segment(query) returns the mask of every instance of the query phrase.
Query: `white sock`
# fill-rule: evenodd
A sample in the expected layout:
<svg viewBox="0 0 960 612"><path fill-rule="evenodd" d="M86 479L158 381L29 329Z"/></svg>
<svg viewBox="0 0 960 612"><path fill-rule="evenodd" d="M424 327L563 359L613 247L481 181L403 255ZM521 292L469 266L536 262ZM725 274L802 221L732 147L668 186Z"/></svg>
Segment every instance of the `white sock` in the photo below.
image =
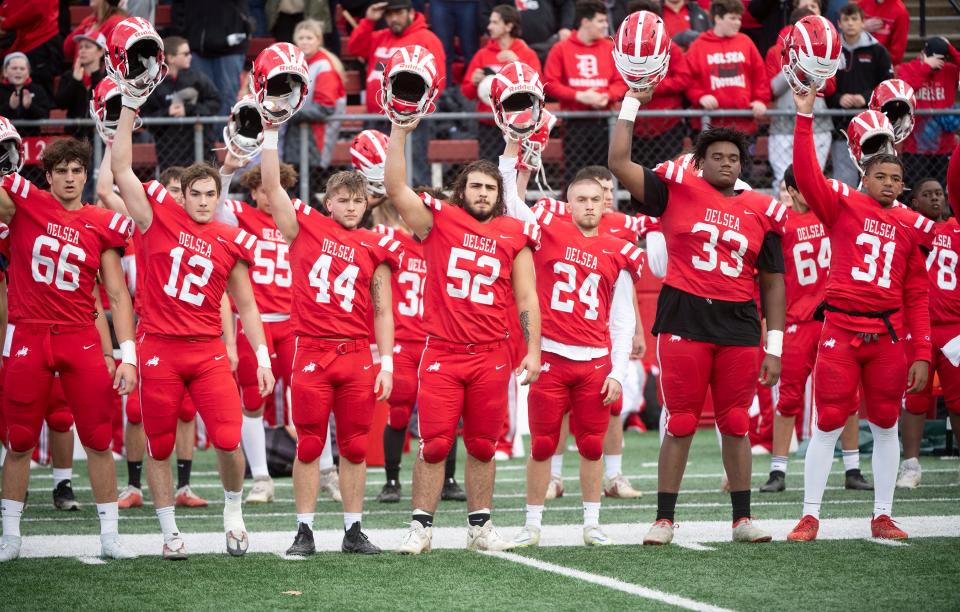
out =
<svg viewBox="0 0 960 612"><path fill-rule="evenodd" d="M229 491L225 489L224 494L225 506L231 506L240 507L242 502L242 490L235 492Z"/></svg>
<svg viewBox="0 0 960 612"><path fill-rule="evenodd" d="M224 490L224 509L223 513L224 521L224 531L245 531L245 526L242 514L242 490L235 492Z"/></svg>
<svg viewBox="0 0 960 612"><path fill-rule="evenodd" d="M119 519L118 502L112 502L110 503L96 503L97 511L100 521L101 535L118 533L118 523Z"/></svg>
<svg viewBox="0 0 960 612"><path fill-rule="evenodd" d="M778 471L783 472L785 475L787 471L788 459L786 456L773 456L771 459L771 471Z"/></svg>
<svg viewBox="0 0 960 612"><path fill-rule="evenodd" d="M305 524L308 528L313 529L314 519L315 513L297 513L297 520L298 524Z"/></svg>
<svg viewBox="0 0 960 612"><path fill-rule="evenodd" d="M55 489L62 481L68 480L72 480L73 470L72 472L72 468L53 468L53 485Z"/></svg>
<svg viewBox="0 0 960 612"><path fill-rule="evenodd" d="M242 443L244 452L254 478L269 478L265 446L265 435L263 423L263 417L253 417L243 416L242 429Z"/></svg>
<svg viewBox="0 0 960 612"><path fill-rule="evenodd" d="M611 479L622 473L622 462L623 454L617 454L615 455L604 455L604 477L607 479Z"/></svg>
<svg viewBox="0 0 960 612"><path fill-rule="evenodd" d="M170 506L156 509L156 514L159 520L165 544L180 534L175 521L175 506Z"/></svg>
<svg viewBox="0 0 960 612"><path fill-rule="evenodd" d="M832 464L836 444L842 432L842 427L829 432L824 432L814 425L813 432L806 454L804 470L804 494L803 515L810 515L819 520L820 507Z"/></svg>
<svg viewBox="0 0 960 612"><path fill-rule="evenodd" d="M334 467L334 463L333 458L331 444L330 428L328 423L327 429L327 433L324 447L319 458L319 468L322 473Z"/></svg>
<svg viewBox="0 0 960 612"><path fill-rule="evenodd" d="M345 531L348 530L355 523L361 522L362 516L362 512L358 512L354 513L350 512L344 512L343 515L344 527Z"/></svg>
<svg viewBox="0 0 960 612"><path fill-rule="evenodd" d="M562 475L562 471L564 455L562 454L555 454L551 459L551 476L555 478L560 478Z"/></svg>
<svg viewBox="0 0 960 612"><path fill-rule="evenodd" d="M544 510L544 505L534 505L526 504L526 516L525 525L535 527L539 529L542 525L542 517Z"/></svg>
<svg viewBox="0 0 960 612"><path fill-rule="evenodd" d="M595 527L599 526L600 502L583 502L583 523L584 527Z"/></svg>
<svg viewBox="0 0 960 612"><path fill-rule="evenodd" d="M860 468L860 458L859 449L853 450L843 450L842 455L844 470L847 471Z"/></svg>
<svg viewBox="0 0 960 612"><path fill-rule="evenodd" d="M898 467L900 459L900 446L898 438L898 426L895 422L894 427L883 429L870 422L869 426L873 435L872 472L873 471L875 504L873 513L874 517L882 515L892 516L892 508Z"/></svg>
<svg viewBox="0 0 960 612"><path fill-rule="evenodd" d="M2 508L2 522L3 536L20 536L20 521L24 505L25 503L9 499L3 499L0 502L0 508Z"/></svg>

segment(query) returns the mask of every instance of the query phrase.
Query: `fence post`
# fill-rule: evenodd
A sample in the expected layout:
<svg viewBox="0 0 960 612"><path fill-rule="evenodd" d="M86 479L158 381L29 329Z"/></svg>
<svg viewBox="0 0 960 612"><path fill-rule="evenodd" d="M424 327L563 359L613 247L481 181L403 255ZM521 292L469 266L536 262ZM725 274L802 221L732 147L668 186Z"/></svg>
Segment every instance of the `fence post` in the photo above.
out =
<svg viewBox="0 0 960 612"><path fill-rule="evenodd" d="M618 120L618 116L611 113L608 119L608 151L609 149L609 143L612 142L614 131ZM615 175L613 178L613 184L614 210L620 210L619 193L618 195L619 188L619 184ZM607 164L609 166L609 158Z"/></svg>
<svg viewBox="0 0 960 612"><path fill-rule="evenodd" d="M303 122L298 125L299 133L299 168L298 168L300 183L300 199L308 205L312 205L310 190L309 161L309 144L308 139L309 135L309 123Z"/></svg>
<svg viewBox="0 0 960 612"><path fill-rule="evenodd" d="M95 182L99 177L99 172L103 157L103 143L100 137L93 137L93 171L92 175Z"/></svg>
<svg viewBox="0 0 960 612"><path fill-rule="evenodd" d="M204 160L203 137L204 126L197 122L194 126L193 141L194 139L194 150L195 162L199 163Z"/></svg>

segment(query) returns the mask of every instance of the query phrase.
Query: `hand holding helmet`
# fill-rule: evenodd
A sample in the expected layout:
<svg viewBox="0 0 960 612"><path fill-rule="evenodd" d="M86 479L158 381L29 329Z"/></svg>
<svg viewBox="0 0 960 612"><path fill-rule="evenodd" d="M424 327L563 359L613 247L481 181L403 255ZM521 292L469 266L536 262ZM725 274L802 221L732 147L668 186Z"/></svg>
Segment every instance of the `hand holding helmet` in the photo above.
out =
<svg viewBox="0 0 960 612"><path fill-rule="evenodd" d="M150 22L140 17L131 17L119 23L114 29L107 47L105 58L105 66L108 74L116 83L120 90L124 106L138 108L165 77L168 70L164 60L163 42Z"/></svg>
<svg viewBox="0 0 960 612"><path fill-rule="evenodd" d="M418 44L398 49L389 59L383 69L379 103L388 119L398 127L413 127L421 118L435 111L434 103L439 91L436 58L430 51Z"/></svg>
<svg viewBox="0 0 960 612"><path fill-rule="evenodd" d="M253 96L248 94L236 103L233 107L223 132L223 140L229 153L238 160L242 162L248 161L259 153L263 144L263 121Z"/></svg>
<svg viewBox="0 0 960 612"><path fill-rule="evenodd" d="M655 88L658 83L665 78L669 68L670 50L671 41L660 16L648 11L638 11L628 16L619 27L614 40L613 58L616 67L622 78L632 90L645 90Z"/></svg>
<svg viewBox="0 0 960 612"><path fill-rule="evenodd" d="M545 98L543 85L539 75L532 67L520 62L511 62L502 67L496 74L491 85L491 97L494 119L507 138L519 141L533 133L539 126Z"/></svg>
<svg viewBox="0 0 960 612"><path fill-rule="evenodd" d="M295 115L305 103L308 91L308 74L306 60L302 51L297 47L289 43L276 43L263 50L254 61L249 82L254 102L259 113L268 126L277 126L287 121Z"/></svg>
<svg viewBox="0 0 960 612"><path fill-rule="evenodd" d="M841 59L841 44L838 32L828 20L822 16L810 15L797 22L785 36L781 54L781 71L793 91L798 94L821 90L828 79L835 75L839 67Z"/></svg>
<svg viewBox="0 0 960 612"><path fill-rule="evenodd" d="M893 127L897 143L903 142L911 133L915 124L914 113L916 106L916 98L913 88L903 80L897 79L889 79L880 83L873 91L869 103L869 109L884 113L890 121Z"/></svg>

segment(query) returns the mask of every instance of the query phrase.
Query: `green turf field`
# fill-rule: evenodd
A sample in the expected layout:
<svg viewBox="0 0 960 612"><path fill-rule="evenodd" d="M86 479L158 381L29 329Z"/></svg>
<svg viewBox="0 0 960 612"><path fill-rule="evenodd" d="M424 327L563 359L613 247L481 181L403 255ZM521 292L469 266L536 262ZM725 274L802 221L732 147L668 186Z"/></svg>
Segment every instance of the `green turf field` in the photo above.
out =
<svg viewBox="0 0 960 612"><path fill-rule="evenodd" d="M496 558L459 550L438 550L415 559L386 554L371 559L325 553L297 562L262 552L235 560L220 554L195 554L185 563L163 563L156 557L94 565L89 558L26 558L0 567L0 609L88 608L207 609L214 608L469 609L514 607L537 610L660 608L672 602L691 609L724 608L742 610L795 609L885 609L919 605L924 610L960 609L960 537L916 537L903 546L882 545L837 527L828 539L808 544L733 545L718 538L659 549L631 545L591 551L580 546L553 546ZM712 528L725 535L730 515L728 496L719 492L720 464L716 436L707 429L697 435L678 509L678 538ZM923 458L923 484L917 491L898 492L894 513L928 529L928 534L957 535L960 495L957 461ZM638 541L655 515L657 437L653 434L628 434L623 469L645 493L641 500L604 500L601 523L618 526L623 541ZM55 511L50 503L50 471L33 471L29 504L22 523L26 552L32 537L99 533L86 478L78 474L73 484L84 509L74 514ZM178 523L191 546L191 534L207 533L212 541L222 537L222 497L211 451L195 455L194 489L211 500L209 509L177 510ZM244 510L253 551L271 531L277 547L293 537L295 520L289 479L277 481L277 502ZM409 521L409 468L404 466L405 501L398 505L380 505L373 500L383 481L382 469L370 471L365 528L379 535L373 541L386 549L398 545L400 531ZM500 463L493 520L509 538L524 521L523 460ZM837 460L821 518L865 530L872 507L872 493L843 491L841 465ZM802 463L794 459L789 469L787 493L754 495L753 514L782 530L799 517L802 494ZM570 453L565 464L566 496L548 503L543 523L571 536L571 544L579 537L581 519L576 454ZM160 548L158 525L150 505L121 513L121 532L151 547ZM464 504L442 501L435 525L458 537L466 522ZM339 505L322 498L315 526L319 540L324 529L332 542L342 526ZM32 555L53 556L70 538L35 537ZM754 488L765 480L769 457L758 457L754 465ZM871 480L869 456L863 457L863 472ZM36 581L38 576L57 576L55 580ZM122 482L126 465L118 463Z"/></svg>

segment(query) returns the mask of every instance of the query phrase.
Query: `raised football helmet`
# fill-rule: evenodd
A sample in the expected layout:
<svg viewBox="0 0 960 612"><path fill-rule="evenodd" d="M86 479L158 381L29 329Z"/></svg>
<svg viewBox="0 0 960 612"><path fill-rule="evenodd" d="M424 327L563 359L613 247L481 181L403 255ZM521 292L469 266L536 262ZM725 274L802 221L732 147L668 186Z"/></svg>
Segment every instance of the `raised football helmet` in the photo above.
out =
<svg viewBox="0 0 960 612"><path fill-rule="evenodd" d="M233 107L223 132L223 140L227 149L233 156L242 161L248 161L259 153L262 147L263 139L263 128L262 119L255 101L252 95L248 94L236 103Z"/></svg>
<svg viewBox="0 0 960 612"><path fill-rule="evenodd" d="M379 103L388 119L394 124L400 127L409 126L435 110L434 102L439 92L438 70L435 56L423 46L413 45L400 48L390 58L383 67Z"/></svg>
<svg viewBox="0 0 960 612"><path fill-rule="evenodd" d="M616 68L629 87L634 90L644 90L655 86L666 76L669 66L671 40L660 16L648 11L638 11L628 16L620 26L614 39L613 57Z"/></svg>
<svg viewBox="0 0 960 612"><path fill-rule="evenodd" d="M111 143L117 128L122 107L122 93L118 84L111 78L104 78L99 82L92 95L89 107L90 117L94 119L96 128L104 142ZM138 129L142 123L139 113L135 120L134 129Z"/></svg>
<svg viewBox="0 0 960 612"><path fill-rule="evenodd" d="M351 144L350 151L353 167L363 175L367 182L367 187L370 192L381 196L385 194L385 189L383 184L385 167L386 151L389 141L388 136L379 131L370 129L362 131L356 136Z"/></svg>
<svg viewBox="0 0 960 612"><path fill-rule="evenodd" d="M803 95L811 90L818 91L823 88L827 80L835 75L839 67L841 59L841 44L838 32L828 20L822 16L810 15L801 19L789 30L785 36L781 53L781 70L791 88L795 93Z"/></svg>
<svg viewBox="0 0 960 612"><path fill-rule="evenodd" d="M24 149L21 137L16 129L6 117L0 116L0 176L18 172L22 169L24 163L25 157Z"/></svg>
<svg viewBox="0 0 960 612"><path fill-rule="evenodd" d="M544 102L544 91L542 82L538 73L528 65L518 61L508 63L497 72L491 85L491 96L494 120L506 136L514 140L520 140L535 131L540 124L540 118Z"/></svg>
<svg viewBox="0 0 960 612"><path fill-rule="evenodd" d="M873 90L869 104L869 109L882 112L889 120L893 126L896 144L904 141L911 133L915 124L914 113L916 106L916 98L913 88L903 80L897 79L889 79L882 82Z"/></svg>
<svg viewBox="0 0 960 612"><path fill-rule="evenodd" d="M120 22L112 32L105 56L106 71L117 83L124 95L141 98L146 98L165 77L167 73L162 40L150 22L140 17L131 17Z"/></svg>
<svg viewBox="0 0 960 612"><path fill-rule="evenodd" d="M894 146L895 136L893 126L884 114L878 111L868 110L860 113L853 117L849 123L846 133L850 155L855 164L862 173L868 159L879 154L896 154Z"/></svg>
<svg viewBox="0 0 960 612"><path fill-rule="evenodd" d="M308 92L308 73L306 60L302 50L290 43L275 43L260 52L254 61L249 80L250 91L258 111L262 118L271 125L279 125L287 121L298 112L305 102Z"/></svg>

